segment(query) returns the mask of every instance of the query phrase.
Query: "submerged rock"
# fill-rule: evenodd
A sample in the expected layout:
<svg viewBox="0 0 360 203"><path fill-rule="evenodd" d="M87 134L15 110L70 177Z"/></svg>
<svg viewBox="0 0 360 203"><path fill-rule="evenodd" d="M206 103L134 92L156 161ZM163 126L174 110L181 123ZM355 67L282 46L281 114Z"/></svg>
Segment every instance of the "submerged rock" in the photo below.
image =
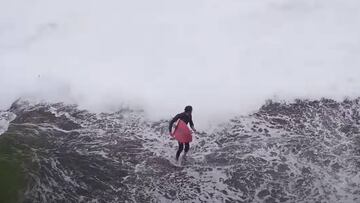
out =
<svg viewBox="0 0 360 203"><path fill-rule="evenodd" d="M0 113L0 120L6 120L7 124L4 134L0 136L0 202L172 202L350 202L360 202L360 163L358 157L360 153L359 99L341 102L325 99L317 101L298 100L294 103L267 102L256 114L234 118L220 126L213 132L204 132L192 143L189 156L181 165L174 164L174 154L178 143L169 139L167 132L168 120L154 122L146 120L143 112L125 109L112 113L94 114L71 105L40 103L34 104L21 100L13 104L9 111Z"/></svg>

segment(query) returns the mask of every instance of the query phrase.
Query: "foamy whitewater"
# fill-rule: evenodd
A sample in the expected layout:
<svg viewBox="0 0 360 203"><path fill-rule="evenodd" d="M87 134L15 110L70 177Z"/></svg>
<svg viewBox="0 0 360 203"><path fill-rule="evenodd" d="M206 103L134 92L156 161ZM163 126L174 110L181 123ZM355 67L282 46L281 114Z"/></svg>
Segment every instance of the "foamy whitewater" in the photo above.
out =
<svg viewBox="0 0 360 203"><path fill-rule="evenodd" d="M0 135L7 131L7 129L9 125L10 122L15 119L16 115L14 114L13 113L0 111Z"/></svg>
<svg viewBox="0 0 360 203"><path fill-rule="evenodd" d="M360 0L186 0L182 1L66 0L58 1L36 0L10 0L0 2L0 202L267 202L360 202L360 195L360 148L359 100L360 80ZM173 163L177 142L168 138L168 120L182 111L186 105L194 106L193 119L199 133L195 135L188 158L179 163Z"/></svg>
<svg viewBox="0 0 360 203"><path fill-rule="evenodd" d="M61 103L43 103L33 104L26 101L16 101L8 111L18 116L10 124L8 129L0 138L0 162L2 171L11 170L6 177L0 174L0 179L7 178L7 182L1 181L0 184L16 185L0 192L0 200L6 202L14 198L23 202L180 202L346 202L355 203L360 201L360 158L360 99L338 102L326 99L312 101L298 100L294 103L285 103L269 102L255 113L247 116L239 116L227 121L211 130L201 131L195 135L189 153L186 158L181 157L179 163L175 163L176 142L170 139L168 131L168 120L150 121L144 116L144 112L125 108L116 112L96 114L80 109L73 105L65 105Z"/></svg>
<svg viewBox="0 0 360 203"><path fill-rule="evenodd" d="M345 97L357 98L360 86L360 60L359 56L360 50L360 2L356 0L253 0L235 1L231 0L217 1L188 0L179 2L157 0L153 1L83 0L74 1L68 0L53 2L42 0L29 1L25 0L0 1L0 109L6 109L15 100L20 97L42 99L46 101L74 103L96 112L113 111L124 105L144 109L156 120L176 113L190 103L194 106L198 124L205 127L213 118L227 118L256 111L269 98L291 101L296 98L318 99L322 97L331 98L341 101Z"/></svg>

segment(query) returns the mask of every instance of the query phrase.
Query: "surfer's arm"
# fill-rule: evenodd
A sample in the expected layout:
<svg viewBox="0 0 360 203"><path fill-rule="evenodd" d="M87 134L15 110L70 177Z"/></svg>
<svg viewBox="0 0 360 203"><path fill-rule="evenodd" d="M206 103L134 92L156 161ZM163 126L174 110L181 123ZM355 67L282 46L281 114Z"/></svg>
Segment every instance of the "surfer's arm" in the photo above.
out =
<svg viewBox="0 0 360 203"><path fill-rule="evenodd" d="M190 116L190 121L189 121L191 129L196 132L196 128L195 130L194 125L192 118L192 116Z"/></svg>
<svg viewBox="0 0 360 203"><path fill-rule="evenodd" d="M169 126L169 132L171 133L173 125L179 118L179 114L177 115L170 121Z"/></svg>

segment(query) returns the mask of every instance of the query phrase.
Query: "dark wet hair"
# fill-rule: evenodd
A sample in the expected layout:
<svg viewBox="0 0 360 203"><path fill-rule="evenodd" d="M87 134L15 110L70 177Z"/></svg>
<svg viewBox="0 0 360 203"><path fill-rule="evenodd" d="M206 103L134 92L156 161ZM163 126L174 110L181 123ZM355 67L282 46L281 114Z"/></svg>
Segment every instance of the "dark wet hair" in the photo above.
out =
<svg viewBox="0 0 360 203"><path fill-rule="evenodd" d="M190 106L186 106L184 110L186 111L184 112L192 112L192 108L193 110L192 106L188 105Z"/></svg>

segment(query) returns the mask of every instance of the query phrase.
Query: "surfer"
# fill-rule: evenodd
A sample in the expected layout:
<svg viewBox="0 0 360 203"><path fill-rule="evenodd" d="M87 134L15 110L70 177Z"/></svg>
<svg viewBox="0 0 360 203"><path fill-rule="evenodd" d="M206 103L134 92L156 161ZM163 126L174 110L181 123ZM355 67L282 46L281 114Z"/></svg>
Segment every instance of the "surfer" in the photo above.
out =
<svg viewBox="0 0 360 203"><path fill-rule="evenodd" d="M170 121L169 128L170 135L174 137L178 142L179 146L176 155L176 161L178 161L180 155L183 150L185 144L185 150L184 155L185 157L190 148L190 144L189 144L192 140L192 133L187 125L190 123L190 126L193 131L196 132L196 129L194 128L194 124L192 120L192 106L186 106L184 112L178 114ZM172 133L173 124L177 121L178 121L177 125L175 129L174 133Z"/></svg>

